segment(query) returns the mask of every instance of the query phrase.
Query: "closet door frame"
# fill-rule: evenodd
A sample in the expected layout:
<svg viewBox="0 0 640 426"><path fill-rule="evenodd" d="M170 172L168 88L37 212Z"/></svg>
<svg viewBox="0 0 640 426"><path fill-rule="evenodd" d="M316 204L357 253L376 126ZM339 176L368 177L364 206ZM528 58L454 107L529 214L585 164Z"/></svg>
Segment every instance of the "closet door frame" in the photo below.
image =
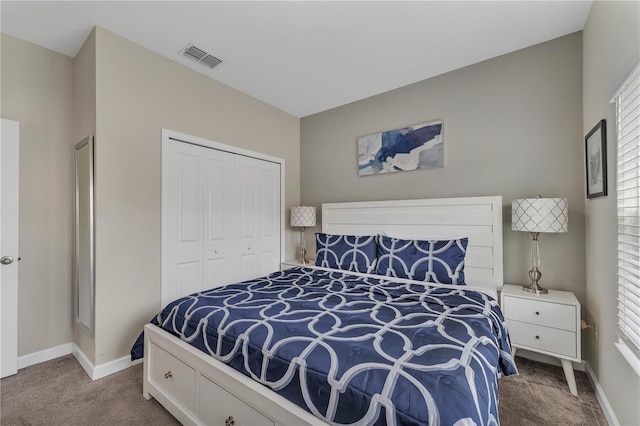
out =
<svg viewBox="0 0 640 426"><path fill-rule="evenodd" d="M229 145L182 133L167 129L162 129L162 167L161 230L161 301L162 307L171 301L169 295L169 266L167 249L169 242L169 223L166 213L169 208L168 184L169 178L168 174L170 158L168 147L172 141L196 145L221 151L278 164L280 168L280 261L284 261L285 245L285 160L280 158Z"/></svg>

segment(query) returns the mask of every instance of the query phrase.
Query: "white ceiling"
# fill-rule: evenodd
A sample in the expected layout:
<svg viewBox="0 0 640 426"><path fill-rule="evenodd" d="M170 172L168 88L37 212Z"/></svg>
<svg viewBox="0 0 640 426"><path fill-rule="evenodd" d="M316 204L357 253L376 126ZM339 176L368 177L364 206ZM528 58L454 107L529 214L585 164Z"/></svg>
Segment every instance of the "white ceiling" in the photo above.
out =
<svg viewBox="0 0 640 426"><path fill-rule="evenodd" d="M352 102L583 29L591 6L591 1L444 1L438 2L350 1L215 2L211 1L104 1L60 2L1 1L1 31L72 57L76 55L94 25L100 26L236 89L298 117L302 117ZM209 69L177 54L190 41L224 61L217 68Z"/></svg>

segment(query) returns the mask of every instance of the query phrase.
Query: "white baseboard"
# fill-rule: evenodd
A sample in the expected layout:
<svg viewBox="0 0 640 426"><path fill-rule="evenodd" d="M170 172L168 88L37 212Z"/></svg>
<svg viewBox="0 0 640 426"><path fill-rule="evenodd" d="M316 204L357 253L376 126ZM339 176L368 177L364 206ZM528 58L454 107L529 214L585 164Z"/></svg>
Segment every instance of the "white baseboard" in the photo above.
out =
<svg viewBox="0 0 640 426"><path fill-rule="evenodd" d="M83 369L92 380L96 380L93 377L93 373L95 368L93 364L79 347L74 343L73 346L73 355Z"/></svg>
<svg viewBox="0 0 640 426"><path fill-rule="evenodd" d="M142 362L142 358L132 362L128 356L96 366L94 365L75 343L67 343L58 346L18 357L17 362L17 368L20 369L51 360L71 354L75 357L83 369L92 380L96 380L102 378L120 371Z"/></svg>
<svg viewBox="0 0 640 426"><path fill-rule="evenodd" d="M129 356L124 357L96 366L91 362L77 345L73 344L73 354L89 377L93 380L97 380L125 369L142 362L142 359L137 360L132 362Z"/></svg>
<svg viewBox="0 0 640 426"><path fill-rule="evenodd" d="M586 363L586 372L589 379L595 392L598 401L603 411L603 413L607 421L610 426L619 426L620 424L617 419L613 410L604 392L604 390L600 384L594 372L588 363Z"/></svg>
<svg viewBox="0 0 640 426"><path fill-rule="evenodd" d="M107 376L126 369L138 363L142 362L142 359L132 362L130 356L126 356L119 359L115 360L99 365L94 368L93 381Z"/></svg>
<svg viewBox="0 0 640 426"><path fill-rule="evenodd" d="M67 355L71 354L73 350L73 343L68 343L61 345L18 357L17 360L17 368L20 369L24 368L44 362Z"/></svg>

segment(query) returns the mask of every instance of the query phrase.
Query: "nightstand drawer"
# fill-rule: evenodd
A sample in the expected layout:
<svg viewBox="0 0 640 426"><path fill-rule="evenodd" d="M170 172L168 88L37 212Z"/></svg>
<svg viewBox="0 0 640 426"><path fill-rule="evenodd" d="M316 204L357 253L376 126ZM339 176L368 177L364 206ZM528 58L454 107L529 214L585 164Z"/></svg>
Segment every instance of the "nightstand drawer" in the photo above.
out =
<svg viewBox="0 0 640 426"><path fill-rule="evenodd" d="M503 300L503 310L506 319L518 321L570 331L576 332L577 323L576 308L575 306L514 297L505 297Z"/></svg>
<svg viewBox="0 0 640 426"><path fill-rule="evenodd" d="M576 333L518 321L506 320L512 344L521 347L526 347L554 353L564 357L577 358L576 337Z"/></svg>

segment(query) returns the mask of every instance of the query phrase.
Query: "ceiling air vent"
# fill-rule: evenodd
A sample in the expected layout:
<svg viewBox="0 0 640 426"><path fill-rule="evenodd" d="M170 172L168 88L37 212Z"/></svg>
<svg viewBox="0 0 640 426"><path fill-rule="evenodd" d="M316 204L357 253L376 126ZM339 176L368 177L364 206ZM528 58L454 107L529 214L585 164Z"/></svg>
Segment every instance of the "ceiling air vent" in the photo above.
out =
<svg viewBox="0 0 640 426"><path fill-rule="evenodd" d="M209 54L205 51L199 48L192 45L193 44L188 44L185 48L180 51L185 56L194 60L210 68L213 68L218 65L223 61Z"/></svg>

